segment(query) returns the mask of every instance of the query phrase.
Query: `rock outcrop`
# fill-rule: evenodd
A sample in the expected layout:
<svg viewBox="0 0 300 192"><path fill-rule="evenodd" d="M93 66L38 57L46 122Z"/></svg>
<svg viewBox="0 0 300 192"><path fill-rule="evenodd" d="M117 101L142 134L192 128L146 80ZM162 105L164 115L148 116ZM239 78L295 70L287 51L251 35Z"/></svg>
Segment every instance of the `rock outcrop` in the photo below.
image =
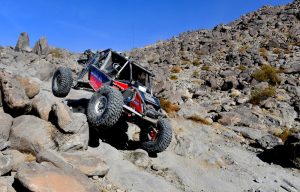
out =
<svg viewBox="0 0 300 192"><path fill-rule="evenodd" d="M28 34L26 32L22 32L19 37L19 38L15 47L15 51L25 51L29 52L31 51L30 47L30 43Z"/></svg>
<svg viewBox="0 0 300 192"><path fill-rule="evenodd" d="M34 47L32 51L36 54L39 55L46 55L50 53L50 49L48 44L48 40L44 37L41 38L36 42Z"/></svg>
<svg viewBox="0 0 300 192"><path fill-rule="evenodd" d="M12 128L11 129L10 140L12 148L20 151L29 153L36 154L40 151L46 149L55 149L56 147L55 143L52 138L54 137L55 127L50 123L34 116L28 115L24 115L18 117L14 119Z"/></svg>

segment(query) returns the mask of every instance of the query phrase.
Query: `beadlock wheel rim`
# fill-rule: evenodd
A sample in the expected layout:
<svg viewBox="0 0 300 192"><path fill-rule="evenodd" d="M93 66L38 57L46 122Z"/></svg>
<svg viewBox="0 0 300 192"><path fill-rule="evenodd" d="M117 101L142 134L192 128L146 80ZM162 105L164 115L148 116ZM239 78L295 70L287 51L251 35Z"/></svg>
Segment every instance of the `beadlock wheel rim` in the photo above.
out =
<svg viewBox="0 0 300 192"><path fill-rule="evenodd" d="M95 107L95 111L98 115L102 115L104 112L107 106L107 98L103 96L102 96L98 98L96 103L94 107Z"/></svg>
<svg viewBox="0 0 300 192"><path fill-rule="evenodd" d="M56 77L55 75L54 82L54 89L57 90L58 89L58 85L61 84L61 75L59 72L59 75L58 73Z"/></svg>

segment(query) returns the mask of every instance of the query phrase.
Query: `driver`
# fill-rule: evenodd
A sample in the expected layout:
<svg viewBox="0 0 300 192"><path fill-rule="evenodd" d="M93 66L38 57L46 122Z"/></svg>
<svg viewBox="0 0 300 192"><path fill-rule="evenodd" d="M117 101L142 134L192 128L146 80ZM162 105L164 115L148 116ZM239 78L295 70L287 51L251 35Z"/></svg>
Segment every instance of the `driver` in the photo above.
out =
<svg viewBox="0 0 300 192"><path fill-rule="evenodd" d="M138 84L142 84L140 85L144 86L146 85L146 74L144 73L142 73L137 76L137 80Z"/></svg>

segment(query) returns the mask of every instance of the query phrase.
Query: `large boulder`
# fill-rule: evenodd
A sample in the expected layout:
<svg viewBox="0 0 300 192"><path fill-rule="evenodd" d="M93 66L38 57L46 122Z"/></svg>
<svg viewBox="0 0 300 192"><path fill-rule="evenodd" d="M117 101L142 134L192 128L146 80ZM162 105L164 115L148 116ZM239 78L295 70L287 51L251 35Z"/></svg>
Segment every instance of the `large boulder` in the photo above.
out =
<svg viewBox="0 0 300 192"><path fill-rule="evenodd" d="M89 127L87 121L87 119L85 115L81 113L75 113L71 114L72 122L65 127L65 129L71 131L69 130L73 131L68 133L60 129L60 131L56 134L54 139L55 141L58 145L58 150L61 151L71 151L82 150L86 150L88 146L89 134Z"/></svg>
<svg viewBox="0 0 300 192"><path fill-rule="evenodd" d="M30 47L30 43L28 34L26 32L22 32L19 37L17 43L15 47L15 51L25 51L29 52L31 51Z"/></svg>
<svg viewBox="0 0 300 192"><path fill-rule="evenodd" d="M56 145L52 139L55 132L56 132L56 128L50 123L34 116L28 115L24 115L18 117L14 119L9 140L10 140L11 144L11 148L18 150L22 152L28 152L33 154L37 154L40 150L45 149L54 149Z"/></svg>
<svg viewBox="0 0 300 192"><path fill-rule="evenodd" d="M15 178L19 181L22 186L30 191L35 192L61 192L66 191L87 192L94 192L98 190L94 184L85 176L78 171L70 169L62 169L53 165L52 163L46 162L38 163L32 162L30 163L25 163L21 165L16 174Z"/></svg>
<svg viewBox="0 0 300 192"><path fill-rule="evenodd" d="M12 125L13 119L10 115L5 113L2 111L0 111L0 139L2 139L6 141L7 141L9 137L10 131Z"/></svg>
<svg viewBox="0 0 300 192"><path fill-rule="evenodd" d="M264 149L271 149L278 145L282 145L283 143L281 139L273 135L267 134L269 135L265 135L258 139L257 138L257 143Z"/></svg>
<svg viewBox="0 0 300 192"><path fill-rule="evenodd" d="M3 74L1 78L2 93L3 93L2 97L6 105L12 113L17 114L22 114L30 112L32 107L31 102L26 94L26 93L21 84L15 77L15 76L8 74Z"/></svg>
<svg viewBox="0 0 300 192"><path fill-rule="evenodd" d="M20 83L26 94L29 99L33 98L34 97L39 93L40 89L40 87L39 80L35 79L36 78L28 77L16 76L16 78Z"/></svg>
<svg viewBox="0 0 300 192"><path fill-rule="evenodd" d="M63 103L59 102L58 102L53 105L52 106L52 111L54 116L53 119L54 123L61 129L66 132L70 132L73 133L77 130L74 130L74 128L79 128L75 126L69 126L72 122L72 116L71 111L70 111L68 106Z"/></svg>
<svg viewBox="0 0 300 192"><path fill-rule="evenodd" d="M74 169L76 169L80 171L84 174L88 176L102 176L106 175L109 170L109 168L105 162L100 158L99 154L90 150L83 151L65 152L59 152L52 150L43 150L37 154L37 161L40 162L50 162L55 165L55 166L65 170Z"/></svg>
<svg viewBox="0 0 300 192"><path fill-rule="evenodd" d="M45 55L49 54L50 50L47 39L44 37L40 38L35 44L34 49L33 47L33 52L39 55Z"/></svg>
<svg viewBox="0 0 300 192"><path fill-rule="evenodd" d="M12 156L9 154L4 154L0 153L0 174L1 176L5 174L6 174L12 170Z"/></svg>
<svg viewBox="0 0 300 192"><path fill-rule="evenodd" d="M14 188L12 186L14 180L13 177L9 176L11 177L0 177L0 191L3 192L16 192Z"/></svg>
<svg viewBox="0 0 300 192"><path fill-rule="evenodd" d="M79 170L83 173L88 176L104 176L108 173L109 169L108 165L100 158L98 154L93 153L89 151L77 151L75 152L71 152L73 153L67 152L61 153L61 156L70 164L75 168Z"/></svg>
<svg viewBox="0 0 300 192"><path fill-rule="evenodd" d="M48 121L49 119L49 113L50 115L52 105L56 102L56 98L54 97L52 93L46 92L40 92L39 94L32 99L32 109L35 114L42 119Z"/></svg>
<svg viewBox="0 0 300 192"><path fill-rule="evenodd" d="M17 150L9 150L8 154L9 153L11 155L12 159L12 171L17 171L17 170L20 166L21 165L26 162L28 161L35 160L34 156L33 156L30 154L26 154L22 153Z"/></svg>

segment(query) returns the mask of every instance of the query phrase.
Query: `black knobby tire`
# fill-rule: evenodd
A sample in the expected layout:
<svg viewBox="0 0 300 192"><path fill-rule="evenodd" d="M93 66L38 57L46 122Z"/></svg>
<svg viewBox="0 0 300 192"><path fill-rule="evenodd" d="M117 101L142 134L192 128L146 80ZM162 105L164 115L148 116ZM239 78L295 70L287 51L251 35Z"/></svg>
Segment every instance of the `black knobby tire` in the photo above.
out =
<svg viewBox="0 0 300 192"><path fill-rule="evenodd" d="M123 108L123 97L120 91L119 91L112 87L106 86L104 86L94 93L90 100L88 104L87 111L87 118L89 123L93 126L99 128L105 128L114 126L118 121L120 118L122 114Z"/></svg>
<svg viewBox="0 0 300 192"><path fill-rule="evenodd" d="M172 129L170 124L168 120L166 119L161 119L163 118L159 119L157 125L154 127L151 126L143 128L144 127L141 128L140 137L141 147L145 150L150 153L158 153L163 151L170 145L172 138ZM157 134L154 140L152 140L149 138L149 134L153 129L153 128L157 130Z"/></svg>
<svg viewBox="0 0 300 192"><path fill-rule="evenodd" d="M52 83L52 90L53 94L57 97L66 97L69 93L72 87L73 82L72 73L71 69L66 67L59 67L55 72L53 76Z"/></svg>

